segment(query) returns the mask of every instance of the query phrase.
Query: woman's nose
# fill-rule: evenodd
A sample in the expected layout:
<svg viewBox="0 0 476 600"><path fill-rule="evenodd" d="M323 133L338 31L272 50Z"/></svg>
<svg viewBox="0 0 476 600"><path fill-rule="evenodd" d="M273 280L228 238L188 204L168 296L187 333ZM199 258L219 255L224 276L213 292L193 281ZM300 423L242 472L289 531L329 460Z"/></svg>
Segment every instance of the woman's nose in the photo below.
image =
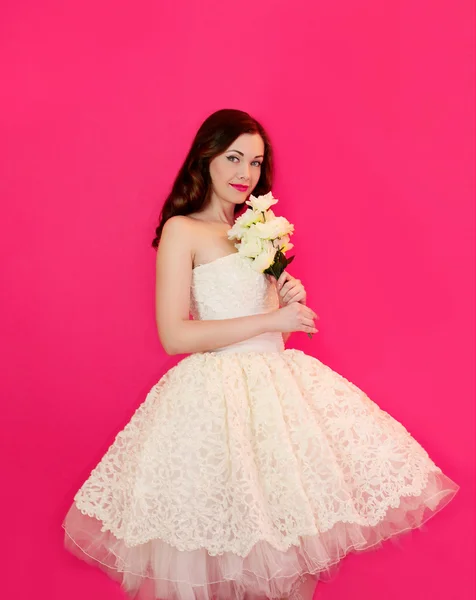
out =
<svg viewBox="0 0 476 600"><path fill-rule="evenodd" d="M248 165L245 165L241 170L240 176L244 179L248 179L250 175L250 173Z"/></svg>

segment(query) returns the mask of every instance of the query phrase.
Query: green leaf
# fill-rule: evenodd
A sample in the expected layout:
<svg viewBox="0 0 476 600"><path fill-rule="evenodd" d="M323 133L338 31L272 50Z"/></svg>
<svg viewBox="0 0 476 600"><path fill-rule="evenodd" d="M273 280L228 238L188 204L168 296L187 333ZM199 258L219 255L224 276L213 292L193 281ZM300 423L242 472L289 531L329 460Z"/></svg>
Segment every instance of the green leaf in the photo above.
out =
<svg viewBox="0 0 476 600"><path fill-rule="evenodd" d="M287 263L286 267L288 265L294 260L295 256L295 255L292 256L286 259Z"/></svg>
<svg viewBox="0 0 476 600"><path fill-rule="evenodd" d="M279 250L275 253L275 258L273 264L264 271L264 273L274 276L277 280L281 275L288 265L292 262L295 257L295 255L288 258Z"/></svg>

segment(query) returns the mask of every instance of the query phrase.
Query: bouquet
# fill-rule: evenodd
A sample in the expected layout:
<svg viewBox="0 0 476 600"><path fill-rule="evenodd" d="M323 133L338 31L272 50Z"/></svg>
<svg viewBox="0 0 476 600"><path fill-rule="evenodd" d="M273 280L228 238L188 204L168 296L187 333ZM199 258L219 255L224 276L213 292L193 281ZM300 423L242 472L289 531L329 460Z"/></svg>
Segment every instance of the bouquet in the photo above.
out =
<svg viewBox="0 0 476 600"><path fill-rule="evenodd" d="M235 246L238 250L239 254L252 260L251 267L258 272L272 275L277 280L285 269L293 260L294 256L287 258L284 254L294 246L289 240L294 230L294 226L284 217L276 216L270 207L279 201L270 193L256 197L251 194L246 203L249 207L241 216L236 219L232 228L227 232L228 238L238 240ZM309 338L313 335L308 333Z"/></svg>

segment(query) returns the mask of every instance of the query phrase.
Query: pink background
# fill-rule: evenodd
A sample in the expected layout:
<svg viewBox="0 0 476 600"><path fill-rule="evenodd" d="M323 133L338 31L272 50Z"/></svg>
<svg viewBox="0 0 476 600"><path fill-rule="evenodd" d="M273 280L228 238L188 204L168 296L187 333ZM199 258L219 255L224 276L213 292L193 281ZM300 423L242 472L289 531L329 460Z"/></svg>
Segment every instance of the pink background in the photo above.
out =
<svg viewBox="0 0 476 600"><path fill-rule="evenodd" d="M473 1L405 1L394 3L372 0L330 2L261 0L172 2L8 1L0 14L1 137L2 365L2 544L7 554L2 581L2 598L123 599L117 583L63 551L61 522L75 493L157 380L179 357L165 356L157 336L154 313L155 252L150 246L161 204L201 121L217 108L232 107L248 110L268 128L276 150L277 177L274 189L281 210L296 226L293 273L306 283L310 305L320 314L319 332L312 341L295 333L288 344L314 355L353 382L404 425L462 490L453 502L399 548L389 544L378 552L350 556L332 584L318 586L315 598L467 600L474 597L474 292Z"/></svg>

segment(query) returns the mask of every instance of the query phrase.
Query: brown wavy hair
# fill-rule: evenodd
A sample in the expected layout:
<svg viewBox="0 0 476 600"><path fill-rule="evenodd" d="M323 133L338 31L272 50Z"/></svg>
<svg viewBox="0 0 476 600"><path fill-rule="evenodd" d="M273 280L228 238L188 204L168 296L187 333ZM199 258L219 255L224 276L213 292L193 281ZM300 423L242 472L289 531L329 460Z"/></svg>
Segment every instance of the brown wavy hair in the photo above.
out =
<svg viewBox="0 0 476 600"><path fill-rule="evenodd" d="M185 215L198 211L203 208L209 199L211 191L209 165L212 159L226 151L236 138L243 134L259 134L263 140L265 149L259 181L253 191L254 195L266 194L271 191L273 175L273 156L271 144L268 135L260 123L244 111L233 109L222 109L211 114L200 127L182 166L179 171L173 184L172 189L165 201L161 211L155 237L151 243L154 248L158 247L163 227L166 221L174 215ZM245 206L244 202L235 206L235 216Z"/></svg>

